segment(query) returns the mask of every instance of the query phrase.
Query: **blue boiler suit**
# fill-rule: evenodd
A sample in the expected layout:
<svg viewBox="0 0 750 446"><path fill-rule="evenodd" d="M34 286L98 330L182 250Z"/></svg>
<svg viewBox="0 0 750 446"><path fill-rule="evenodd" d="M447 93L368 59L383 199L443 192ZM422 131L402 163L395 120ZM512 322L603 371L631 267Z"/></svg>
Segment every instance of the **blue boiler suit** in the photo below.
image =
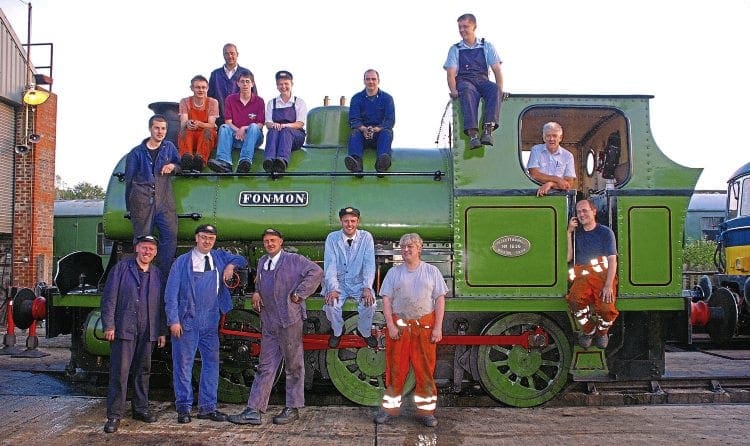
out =
<svg viewBox="0 0 750 446"><path fill-rule="evenodd" d="M159 247L155 260L162 273L162 281L166 284L166 279L176 252L177 242L177 217L172 185L172 175L162 175L161 171L164 166L171 163L177 167L172 174L180 173L180 159L176 148L172 142L164 140L158 150L157 158L153 162L145 141L131 150L126 157L125 175L126 189L125 194L126 208L130 213L134 239L140 236L154 234L154 228L158 229L159 241Z"/></svg>
<svg viewBox="0 0 750 446"><path fill-rule="evenodd" d="M375 277L375 264L374 243L372 235L368 231L358 229L351 245L347 244L347 239L342 230L332 232L326 237L324 256L324 278L322 294L326 296L329 291L338 291L340 295L338 300L333 305L325 304L323 308L332 328L334 336L342 335L344 324L342 308L347 298L351 297L358 302L358 330L364 336L370 336L375 309L375 305L365 307L362 297L363 289L369 288L375 297L375 293L372 287Z"/></svg>
<svg viewBox="0 0 750 446"><path fill-rule="evenodd" d="M280 159L285 161L288 166L292 150L296 150L302 147L306 134L303 129L284 128L280 130L268 129L267 136L264 159ZM297 121L297 114L294 104L290 107L280 108L276 108L276 99L273 99L273 106L271 120L275 123L292 123Z"/></svg>
<svg viewBox="0 0 750 446"><path fill-rule="evenodd" d="M469 129L478 129L478 107L480 98L484 98L485 102L484 116L483 123L494 122L497 129L499 119L500 107L500 94L496 83L489 80L487 69L487 64L483 47L468 49L459 49L459 61L456 79L456 85L463 114L464 128L464 134Z"/></svg>
<svg viewBox="0 0 750 446"><path fill-rule="evenodd" d="M121 261L115 266L108 276L101 302L101 317L104 330L115 329L115 339L110 345L110 369L107 402L107 418L116 419L123 419L129 373L133 374L134 393L132 404L134 410L145 413L148 409L148 394L152 351L158 336L167 334L161 292L160 270L152 264L147 272L142 272L134 257Z"/></svg>
<svg viewBox="0 0 750 446"><path fill-rule="evenodd" d="M212 413L216 410L219 370L219 349L218 326L221 313L226 313L232 309L232 303L229 291L223 281L222 275L225 268L230 263L239 268L246 266L247 262L243 257L221 250L211 250L210 254L213 261L213 269L209 271L193 271L192 251L182 255L173 264L166 287L165 296L166 315L168 327L179 322L184 330L180 338L172 337L173 381L175 397L175 405L178 413L190 413L194 399L192 383L192 373L196 351L200 352L201 362L201 371L199 387L198 414Z"/></svg>

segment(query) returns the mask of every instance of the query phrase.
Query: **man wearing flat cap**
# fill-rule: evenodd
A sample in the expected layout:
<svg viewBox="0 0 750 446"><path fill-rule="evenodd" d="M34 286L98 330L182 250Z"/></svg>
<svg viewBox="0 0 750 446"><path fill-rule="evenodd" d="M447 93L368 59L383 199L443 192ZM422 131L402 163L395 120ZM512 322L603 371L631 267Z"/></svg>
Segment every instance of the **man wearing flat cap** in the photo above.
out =
<svg viewBox="0 0 750 446"><path fill-rule="evenodd" d="M149 234L135 238L135 257L124 259L117 263L108 276L101 302L101 317L105 339L110 342L110 369L107 402L107 421L104 427L106 433L116 432L123 414L127 392L128 374L133 373L134 394L131 404L134 419L150 423L156 421L156 416L149 411L148 397L151 357L155 342L160 349L165 346L166 326L164 319L164 307L161 295L161 275L158 267L151 264L157 253L157 239Z"/></svg>
<svg viewBox="0 0 750 446"><path fill-rule="evenodd" d="M352 207L347 207L338 211L342 229L330 233L325 240L324 267L325 274L322 293L325 297L324 311L331 324L332 334L329 340L329 347L338 348L344 325L342 307L348 297L358 301L358 334L365 339L366 344L371 348L377 347L377 339L370 334L375 308L375 299L372 287L375 276L375 261L373 236L367 231L359 229L360 211Z"/></svg>
<svg viewBox="0 0 750 446"><path fill-rule="evenodd" d="M281 70L275 74L277 88L280 95L268 101L265 114L267 131L263 168L267 172L284 173L290 161L291 152L301 148L304 142L306 134L304 129L307 113L307 107L303 99L292 95L293 77L289 71Z"/></svg>
<svg viewBox="0 0 750 446"><path fill-rule="evenodd" d="M213 249L217 236L217 227L205 223L195 229L195 248L177 258L171 268L165 292L166 318L171 333L173 365L173 382L179 423L188 423L192 420L190 414L193 403L192 373L196 350L201 354L201 370L198 405L198 418L216 421L226 421L226 414L216 410L219 368L219 347L218 328L220 313L226 313L232 309L232 302L229 290L225 282L233 278L235 269L245 267L248 261L243 257L221 250Z"/></svg>
<svg viewBox="0 0 750 446"><path fill-rule="evenodd" d="M277 369L283 358L285 371L285 407L273 420L273 424L286 424L299 419L299 408L304 407L305 361L302 341L304 320L306 316L305 300L319 287L323 274L322 269L312 261L299 254L287 252L282 249L283 236L277 229L269 228L261 235L266 254L259 259L255 282L256 290L252 297L253 309L260 313L262 332L259 366L254 378L246 408L239 414L229 416L229 421L238 424L261 425L261 412L266 412Z"/></svg>

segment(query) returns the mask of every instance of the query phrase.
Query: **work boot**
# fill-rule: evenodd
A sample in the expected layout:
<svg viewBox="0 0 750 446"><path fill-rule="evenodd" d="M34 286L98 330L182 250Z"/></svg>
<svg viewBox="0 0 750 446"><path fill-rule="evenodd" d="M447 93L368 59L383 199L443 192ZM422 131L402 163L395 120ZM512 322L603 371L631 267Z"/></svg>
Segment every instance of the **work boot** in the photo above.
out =
<svg viewBox="0 0 750 446"><path fill-rule="evenodd" d="M470 139L470 149L476 149L482 147L482 144L477 134L477 129L471 129L468 131L468 135Z"/></svg>
<svg viewBox="0 0 750 446"><path fill-rule="evenodd" d="M249 173L252 165L252 162L246 159L243 159L239 161L237 168L237 173Z"/></svg>
<svg viewBox="0 0 750 446"><path fill-rule="evenodd" d="M115 418L108 418L104 426L104 432L107 433L113 433L117 431L119 426L120 420Z"/></svg>
<svg viewBox="0 0 750 446"><path fill-rule="evenodd" d="M278 158L274 160L273 161L273 170L277 173L284 173L286 170L287 166L287 162L282 159Z"/></svg>
<svg viewBox="0 0 750 446"><path fill-rule="evenodd" d="M366 336L357 330L357 334L364 339L364 340L369 348L375 348L378 346L378 342L376 338L370 334L369 336Z"/></svg>
<svg viewBox="0 0 750 446"><path fill-rule="evenodd" d="M274 163L273 159L264 159L263 163L262 164L264 171L268 173L273 173Z"/></svg>
<svg viewBox="0 0 750 446"><path fill-rule="evenodd" d="M604 349L606 349L608 345L609 340L609 336L608 333L604 332L604 333L597 332L596 336L594 338L594 342L597 348Z"/></svg>
<svg viewBox="0 0 750 446"><path fill-rule="evenodd" d="M178 412L178 416L177 419L178 423L183 424L187 424L191 422L192 420L189 412Z"/></svg>
<svg viewBox="0 0 750 446"><path fill-rule="evenodd" d="M493 138L492 133L494 129L494 123L487 123L483 125L483 130L480 141L484 145L494 145L494 141Z"/></svg>
<svg viewBox="0 0 750 446"><path fill-rule="evenodd" d="M261 425L261 415L257 409L251 408L247 408L239 414L235 415L229 415L227 419L232 423L237 424L242 424Z"/></svg>
<svg viewBox="0 0 750 446"><path fill-rule="evenodd" d="M374 422L377 424L385 424L389 422L393 417L387 413L382 410L378 412L374 418Z"/></svg>
<svg viewBox="0 0 750 446"><path fill-rule="evenodd" d="M341 336L337 336L332 334L329 339L329 344L328 342L329 348L330 348L334 349L339 347Z"/></svg>
<svg viewBox="0 0 750 446"><path fill-rule="evenodd" d="M219 422L225 422L228 418L226 414L217 410L212 411L214 412L203 413L205 414L198 413L197 418L200 419L208 419L212 421Z"/></svg>
<svg viewBox="0 0 750 446"><path fill-rule="evenodd" d="M378 343L377 339L374 336L370 335L372 336L364 337L364 339L366 343L369 348L374 349L378 347Z"/></svg>
<svg viewBox="0 0 750 446"><path fill-rule="evenodd" d="M383 154L378 157L374 167L377 172L385 172L390 168L391 164L391 156L387 154Z"/></svg>
<svg viewBox="0 0 750 446"><path fill-rule="evenodd" d="M429 427L435 427L438 425L438 421L434 415L426 415L422 416L417 416L416 419L421 422L424 426Z"/></svg>
<svg viewBox="0 0 750 446"><path fill-rule="evenodd" d="M231 165L224 161L216 159L211 159L208 163L208 167L213 171L217 173L231 173Z"/></svg>
<svg viewBox="0 0 750 446"><path fill-rule="evenodd" d="M587 349L592 346L593 337L593 333L586 334L586 333L581 332L578 338L578 342L581 347L585 349Z"/></svg>
<svg viewBox="0 0 750 446"><path fill-rule="evenodd" d="M133 410L133 419L141 421L147 423L152 423L157 421L157 417L154 414L147 410L145 411L139 411Z"/></svg>
<svg viewBox="0 0 750 446"><path fill-rule="evenodd" d="M297 408L285 407L277 416L273 417L273 424L286 424L294 421L299 419L299 411Z"/></svg>
<svg viewBox="0 0 750 446"><path fill-rule="evenodd" d="M206 161L199 155L195 155L193 158L193 163L192 168L194 171L201 172L206 166Z"/></svg>
<svg viewBox="0 0 750 446"><path fill-rule="evenodd" d="M362 172L363 170L362 162L360 158L356 156L347 156L344 160L345 165L349 171L356 173Z"/></svg>
<svg viewBox="0 0 750 446"><path fill-rule="evenodd" d="M193 156L190 154L186 153L182 155L180 162L180 166L183 171L188 171L193 170L194 166Z"/></svg>

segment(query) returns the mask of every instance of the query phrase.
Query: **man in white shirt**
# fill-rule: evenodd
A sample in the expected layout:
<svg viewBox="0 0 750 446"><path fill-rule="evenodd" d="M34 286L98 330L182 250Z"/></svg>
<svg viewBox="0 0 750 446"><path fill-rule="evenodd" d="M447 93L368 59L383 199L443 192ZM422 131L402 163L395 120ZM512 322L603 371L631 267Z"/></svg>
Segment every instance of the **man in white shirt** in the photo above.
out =
<svg viewBox="0 0 750 446"><path fill-rule="evenodd" d="M550 189L568 190L574 188L576 176L573 154L559 145L563 136L562 126L555 122L548 122L543 127L542 135L545 143L536 145L532 147L527 166L528 172L532 179L542 183L537 192L537 196L545 196Z"/></svg>

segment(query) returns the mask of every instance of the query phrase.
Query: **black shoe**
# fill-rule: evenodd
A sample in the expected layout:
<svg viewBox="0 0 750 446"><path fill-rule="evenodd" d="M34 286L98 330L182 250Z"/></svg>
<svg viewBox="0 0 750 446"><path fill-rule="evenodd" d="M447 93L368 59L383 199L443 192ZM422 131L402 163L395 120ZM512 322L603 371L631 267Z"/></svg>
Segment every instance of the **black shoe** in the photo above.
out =
<svg viewBox="0 0 750 446"><path fill-rule="evenodd" d="M249 173L252 165L252 162L248 160L244 159L239 161L237 168L237 173Z"/></svg>
<svg viewBox="0 0 750 446"><path fill-rule="evenodd" d="M438 425L438 421L435 417L434 415L426 415L424 416L416 416L417 420L421 422L424 426L429 427L435 427Z"/></svg>
<svg viewBox="0 0 750 446"><path fill-rule="evenodd" d="M225 422L228 418L226 414L217 410L213 412L203 414L199 413L197 416L198 419L208 419L212 421L219 422Z"/></svg>
<svg viewBox="0 0 750 446"><path fill-rule="evenodd" d="M332 334L329 339L329 344L328 342L329 348L330 348L334 349L339 347L341 336L337 336Z"/></svg>
<svg viewBox="0 0 750 446"><path fill-rule="evenodd" d="M230 415L226 418L232 423L239 424L244 424L261 425L261 416L257 409L247 408L239 414L235 415Z"/></svg>
<svg viewBox="0 0 750 446"><path fill-rule="evenodd" d="M215 159L208 160L208 167L213 171L217 173L231 173L231 165L223 161Z"/></svg>
<svg viewBox="0 0 750 446"><path fill-rule="evenodd" d="M186 424L191 422L192 421L191 417L189 413L178 413L177 421L181 424Z"/></svg>
<svg viewBox="0 0 750 446"><path fill-rule="evenodd" d="M356 173L362 172L363 170L362 162L360 158L355 156L347 156L344 160L344 164L349 171Z"/></svg>
<svg viewBox="0 0 750 446"><path fill-rule="evenodd" d="M393 417L382 410L378 412L374 418L374 422L377 424L385 424L389 422Z"/></svg>
<svg viewBox="0 0 750 446"><path fill-rule="evenodd" d="M152 423L157 421L157 417L152 413L147 410L143 412L137 411L133 411L133 419L141 421L147 423Z"/></svg>
<svg viewBox="0 0 750 446"><path fill-rule="evenodd" d="M104 426L104 432L107 433L113 433L117 431L119 426L120 420L115 418L108 418Z"/></svg>
<svg viewBox="0 0 750 446"><path fill-rule="evenodd" d="M490 123L486 123L483 127L483 131L481 136L480 143L483 145L494 145L494 141L493 138L492 133L494 129L494 124Z"/></svg>
<svg viewBox="0 0 750 446"><path fill-rule="evenodd" d="M363 335L357 328L356 333L356 334L362 338L363 338L369 348L375 348L379 345L378 344L377 338L371 335L367 336Z"/></svg>
<svg viewBox="0 0 750 446"><path fill-rule="evenodd" d="M482 144L477 136L478 135L474 135L470 137L470 149L476 149L482 147Z"/></svg>
<svg viewBox="0 0 750 446"><path fill-rule="evenodd" d="M375 337L371 335L372 336L364 337L364 339L368 347L373 349L378 347L378 341Z"/></svg>
<svg viewBox="0 0 750 446"><path fill-rule="evenodd" d="M273 417L273 424L286 424L296 420L299 418L299 410L296 408L285 407L277 416Z"/></svg>
<svg viewBox="0 0 750 446"><path fill-rule="evenodd" d="M391 164L391 156L387 154L383 154L378 157L376 162L375 165L375 170L378 172L384 172L388 170L390 168Z"/></svg>
<svg viewBox="0 0 750 446"><path fill-rule="evenodd" d="M273 172L274 164L273 159L265 159L262 164L263 168L265 172L271 173Z"/></svg>
<svg viewBox="0 0 750 446"><path fill-rule="evenodd" d="M277 159L273 160L273 168L276 173L283 173L285 172L287 167L287 163L285 160L281 159Z"/></svg>
<svg viewBox="0 0 750 446"><path fill-rule="evenodd" d="M180 166L183 172L184 171L188 171L193 170L194 163L193 156L187 153L186 153L182 155L180 162Z"/></svg>
<svg viewBox="0 0 750 446"><path fill-rule="evenodd" d="M201 172L206 166L206 161L199 155L197 155L193 157L193 163L192 168L194 171Z"/></svg>

